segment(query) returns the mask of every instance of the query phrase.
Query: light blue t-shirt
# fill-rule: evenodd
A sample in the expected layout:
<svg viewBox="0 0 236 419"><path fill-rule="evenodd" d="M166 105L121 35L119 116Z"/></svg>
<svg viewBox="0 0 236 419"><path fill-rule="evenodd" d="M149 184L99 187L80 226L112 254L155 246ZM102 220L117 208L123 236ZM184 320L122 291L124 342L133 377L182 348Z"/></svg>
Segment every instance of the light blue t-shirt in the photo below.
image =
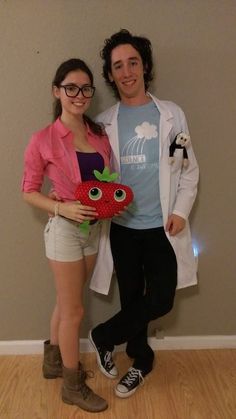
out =
<svg viewBox="0 0 236 419"><path fill-rule="evenodd" d="M163 225L162 213L160 201L159 186L159 130L160 114L154 102L152 101L144 105L138 106L128 106L121 103L119 108L118 119L118 130L121 165L121 182L128 185L133 189L134 195L134 200L130 207L120 216L112 219L117 224L136 229L145 229L159 227Z"/></svg>

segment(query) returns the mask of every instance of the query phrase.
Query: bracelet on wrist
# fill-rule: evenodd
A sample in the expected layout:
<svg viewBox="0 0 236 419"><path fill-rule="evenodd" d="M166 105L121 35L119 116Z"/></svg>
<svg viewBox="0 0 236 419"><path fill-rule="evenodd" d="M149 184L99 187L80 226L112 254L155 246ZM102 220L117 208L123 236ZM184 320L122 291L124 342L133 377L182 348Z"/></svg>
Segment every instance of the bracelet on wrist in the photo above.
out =
<svg viewBox="0 0 236 419"><path fill-rule="evenodd" d="M57 216L59 215L59 207L60 203L58 202L57 202L54 207L54 215Z"/></svg>

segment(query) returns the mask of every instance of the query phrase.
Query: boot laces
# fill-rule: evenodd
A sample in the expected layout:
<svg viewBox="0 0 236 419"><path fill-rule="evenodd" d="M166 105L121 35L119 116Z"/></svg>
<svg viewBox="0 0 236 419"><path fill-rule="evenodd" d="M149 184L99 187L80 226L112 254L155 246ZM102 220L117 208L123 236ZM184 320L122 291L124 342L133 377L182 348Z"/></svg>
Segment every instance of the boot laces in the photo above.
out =
<svg viewBox="0 0 236 419"><path fill-rule="evenodd" d="M80 374L82 379L85 380L88 378L93 378L94 376L94 372L91 370L85 370L84 371L83 366L81 362L79 362L79 372Z"/></svg>
<svg viewBox="0 0 236 419"><path fill-rule="evenodd" d="M80 390L84 400L93 392L91 388L87 386L86 381L85 383L86 378L90 377L90 378L94 377L94 375L93 371L89 370L86 371L81 368L80 367L79 373L80 381L79 390ZM81 367L81 364L80 365Z"/></svg>
<svg viewBox="0 0 236 419"><path fill-rule="evenodd" d="M91 370L86 370L84 372L85 376L85 380L87 378L94 378L94 372Z"/></svg>
<svg viewBox="0 0 236 419"><path fill-rule="evenodd" d="M82 394L84 401L87 398L90 393L92 393L92 391L87 385L85 382L86 381L82 382L80 386L80 390Z"/></svg>

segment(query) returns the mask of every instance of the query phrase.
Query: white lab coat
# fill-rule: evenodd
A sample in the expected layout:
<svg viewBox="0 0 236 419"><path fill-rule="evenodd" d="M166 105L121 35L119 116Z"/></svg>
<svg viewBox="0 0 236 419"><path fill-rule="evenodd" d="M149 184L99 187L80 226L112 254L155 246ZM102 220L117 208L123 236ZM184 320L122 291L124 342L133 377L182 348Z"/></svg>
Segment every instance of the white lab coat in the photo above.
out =
<svg viewBox="0 0 236 419"><path fill-rule="evenodd" d="M192 241L189 227L188 218L190 212L196 196L198 179L199 174L198 165L190 142L187 148L189 163L187 168L182 168L183 154L183 150L179 149L175 150L175 161L171 166L169 163L169 146L177 134L181 132L188 133L187 123L183 112L180 107L172 102L165 101L161 101L150 94L160 113L159 140L159 171L160 197L163 215L164 227L167 221L168 215L174 213L186 219L186 225L183 231L175 236L170 236L167 232L166 234L172 245L176 255L178 268L178 283L177 288L182 288L193 285L197 283L196 266L192 246ZM113 265L109 239L110 221L104 221L102 225L102 232L97 261L93 276L91 280L90 287L94 290L106 294L108 293L113 270ZM118 103L96 117L98 122L102 122L109 138L112 150L112 160L111 164L114 171L120 173L120 158L118 138L118 130L117 117L120 103Z"/></svg>

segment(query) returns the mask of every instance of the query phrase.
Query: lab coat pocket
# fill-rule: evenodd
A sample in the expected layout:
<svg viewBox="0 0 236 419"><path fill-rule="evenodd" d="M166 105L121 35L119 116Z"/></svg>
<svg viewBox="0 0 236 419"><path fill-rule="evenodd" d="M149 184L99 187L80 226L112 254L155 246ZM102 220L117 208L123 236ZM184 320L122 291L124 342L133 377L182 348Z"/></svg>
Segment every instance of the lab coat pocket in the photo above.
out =
<svg viewBox="0 0 236 419"><path fill-rule="evenodd" d="M177 172L181 170L183 163L183 151L182 149L179 149L175 150L173 158L174 158L173 162L171 164L171 169L172 173L175 172Z"/></svg>
<svg viewBox="0 0 236 419"><path fill-rule="evenodd" d="M170 236L169 239L172 245L176 255L178 268L178 284L177 288L182 288L186 286L193 285L196 280L196 266L193 253L192 242L189 227L187 222L184 230L179 233L175 236Z"/></svg>

